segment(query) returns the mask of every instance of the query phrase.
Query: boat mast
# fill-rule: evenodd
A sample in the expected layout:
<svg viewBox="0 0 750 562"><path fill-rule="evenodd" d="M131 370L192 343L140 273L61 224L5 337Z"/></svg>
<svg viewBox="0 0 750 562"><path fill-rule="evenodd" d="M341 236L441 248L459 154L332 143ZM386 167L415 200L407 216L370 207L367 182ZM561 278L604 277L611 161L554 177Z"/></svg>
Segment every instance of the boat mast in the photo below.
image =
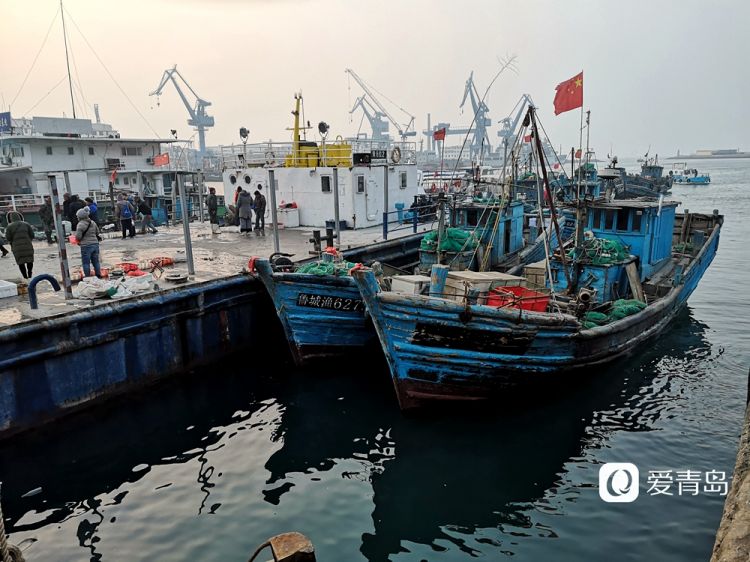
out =
<svg viewBox="0 0 750 562"><path fill-rule="evenodd" d="M541 164L541 170L546 193L550 209L552 222L557 236L561 260L569 289L572 288L570 273L568 270L564 246L564 241L562 237L557 217L553 195L550 188L546 165L546 161L542 147L537 125L534 106L529 106L529 113L533 134L533 138L537 149L537 153Z"/></svg>
<svg viewBox="0 0 750 562"><path fill-rule="evenodd" d="M63 0L60 0L61 19L62 21L64 39L67 71L72 109L73 116L74 120L76 117L76 113L72 85L72 80L71 75L69 58L67 40L67 35L64 16L64 11Z"/></svg>

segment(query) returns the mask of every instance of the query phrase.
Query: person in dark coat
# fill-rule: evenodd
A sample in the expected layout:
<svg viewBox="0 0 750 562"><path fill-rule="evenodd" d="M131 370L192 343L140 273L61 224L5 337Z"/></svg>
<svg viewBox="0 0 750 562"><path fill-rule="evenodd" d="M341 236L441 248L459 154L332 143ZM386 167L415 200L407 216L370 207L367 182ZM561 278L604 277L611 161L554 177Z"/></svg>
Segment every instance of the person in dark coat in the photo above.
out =
<svg viewBox="0 0 750 562"><path fill-rule="evenodd" d="M51 233L55 230L53 210L50 196L44 196L44 204L40 207L38 212L48 244L53 244Z"/></svg>
<svg viewBox="0 0 750 562"><path fill-rule="evenodd" d="M77 212L81 209L86 206L84 202L80 200L78 195L74 194L71 197L69 208L70 219L73 232L76 230L78 221Z"/></svg>
<svg viewBox="0 0 750 562"><path fill-rule="evenodd" d="M64 193L63 198L63 212L62 219L64 220L71 221L70 212L71 195L67 193Z"/></svg>
<svg viewBox="0 0 750 562"><path fill-rule="evenodd" d="M30 224L20 219L20 216L16 215L9 219L10 223L6 229L5 236L11 246L12 251L24 279L30 279L32 275L34 256L33 239L34 241L34 230Z"/></svg>
<svg viewBox="0 0 750 562"><path fill-rule="evenodd" d="M157 233L158 231L153 224L152 219L153 214L152 209L145 200L141 199L138 197L136 198L137 208L138 212L142 214L142 219L141 234L145 234L147 229L152 233Z"/></svg>
<svg viewBox="0 0 750 562"><path fill-rule="evenodd" d="M264 195L258 190L254 191L255 223L256 235L261 235L265 236L264 225L264 217L266 206L266 200Z"/></svg>
<svg viewBox="0 0 750 562"><path fill-rule="evenodd" d="M253 198L249 192L243 190L238 197L238 207L240 222L240 233L245 234L252 232L252 218Z"/></svg>
<svg viewBox="0 0 750 562"><path fill-rule="evenodd" d="M212 232L213 233L218 233L218 201L215 188L211 187L209 190L209 194L207 198L207 205Z"/></svg>

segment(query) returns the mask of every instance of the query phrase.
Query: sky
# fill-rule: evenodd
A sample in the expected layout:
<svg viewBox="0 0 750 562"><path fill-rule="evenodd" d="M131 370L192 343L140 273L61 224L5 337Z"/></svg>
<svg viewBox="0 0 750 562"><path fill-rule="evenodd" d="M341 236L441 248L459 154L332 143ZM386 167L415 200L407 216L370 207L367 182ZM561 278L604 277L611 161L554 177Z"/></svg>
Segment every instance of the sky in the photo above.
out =
<svg viewBox="0 0 750 562"><path fill-rule="evenodd" d="M414 115L418 132L426 128L428 114L457 128L472 120L470 105L459 108L470 72L482 96L500 67L499 61L513 57L515 71L505 70L484 98L493 121L489 138L497 143L497 122L509 114L523 93L530 95L553 145L565 151L578 144L581 113L576 110L554 116L552 102L557 84L584 71L584 108L591 111L590 142L598 156L670 155L709 148L750 149L750 39L750 3L746 0L460 0L127 0L64 0L78 116L93 118L93 104L98 102L103 122L111 123L124 136L168 137L170 129L176 129L180 138L193 138L186 109L170 83L159 100L148 95L156 88L165 69L175 65L196 92L213 104L207 109L217 124L207 132L207 145L239 143L239 127L249 128L250 142L289 141L295 91L303 92L306 118L314 125L323 120L331 126L330 134L347 136L370 131L360 112L348 113L362 90L344 71L349 67L386 97L381 99L400 123ZM72 116L58 0L0 0L0 107L15 116Z"/></svg>

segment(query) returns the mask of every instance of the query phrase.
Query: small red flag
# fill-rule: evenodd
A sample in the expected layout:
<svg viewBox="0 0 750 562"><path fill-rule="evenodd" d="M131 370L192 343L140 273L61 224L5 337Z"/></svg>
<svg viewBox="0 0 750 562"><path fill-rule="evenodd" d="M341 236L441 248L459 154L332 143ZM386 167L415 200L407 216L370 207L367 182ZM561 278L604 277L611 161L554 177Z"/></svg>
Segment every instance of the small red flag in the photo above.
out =
<svg viewBox="0 0 750 562"><path fill-rule="evenodd" d="M154 166L163 166L169 164L170 161L168 153L163 153L158 155L153 158L153 162Z"/></svg>
<svg viewBox="0 0 750 562"><path fill-rule="evenodd" d="M110 176L110 182L114 184L115 181L117 176L117 170L115 169L113 169Z"/></svg>
<svg viewBox="0 0 750 562"><path fill-rule="evenodd" d="M559 84L556 88L556 92L554 100L554 107L555 115L577 108L582 107L583 103L583 71L572 78Z"/></svg>
<svg viewBox="0 0 750 562"><path fill-rule="evenodd" d="M532 134L530 134L523 137L523 141L527 143L531 142L532 138Z"/></svg>
<svg viewBox="0 0 750 562"><path fill-rule="evenodd" d="M582 155L582 151L580 148L576 150L575 154L575 158L580 159Z"/></svg>
<svg viewBox="0 0 750 562"><path fill-rule="evenodd" d="M444 141L446 134L446 128L440 128L442 129L435 130L433 134L433 139L437 141L440 140L440 141Z"/></svg>

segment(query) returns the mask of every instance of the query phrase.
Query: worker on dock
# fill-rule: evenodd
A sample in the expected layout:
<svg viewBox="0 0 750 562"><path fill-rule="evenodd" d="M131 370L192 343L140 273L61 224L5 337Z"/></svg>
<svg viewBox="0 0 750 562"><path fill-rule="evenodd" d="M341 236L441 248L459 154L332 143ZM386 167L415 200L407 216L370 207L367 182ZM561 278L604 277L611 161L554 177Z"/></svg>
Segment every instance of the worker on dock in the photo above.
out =
<svg viewBox="0 0 750 562"><path fill-rule="evenodd" d="M84 200L89 210L89 216L91 220L98 224L98 206L92 197L86 197Z"/></svg>
<svg viewBox="0 0 750 562"><path fill-rule="evenodd" d="M153 213L151 208L146 201L137 196L135 200L138 212L142 215L142 223L140 233L145 234L147 230L155 235L158 231L153 224Z"/></svg>
<svg viewBox="0 0 750 562"><path fill-rule="evenodd" d="M209 190L209 194L207 198L207 205L212 234L216 234L219 232L218 217L218 201L215 188L211 187Z"/></svg>
<svg viewBox="0 0 750 562"><path fill-rule="evenodd" d="M129 234L129 238L134 238L136 233L133 220L136 210L134 206L121 194L118 194L115 206L115 219L120 221L122 232L122 237L123 241Z"/></svg>
<svg viewBox="0 0 750 562"><path fill-rule="evenodd" d="M78 219L77 214L79 210L85 207L85 203L81 201L78 195L74 193L71 197L69 208L70 219L71 223L72 230L75 231L77 227Z"/></svg>
<svg viewBox="0 0 750 562"><path fill-rule="evenodd" d="M95 274L98 279L102 277L100 266L100 253L99 242L100 238L98 225L90 217L90 212L88 207L84 207L77 212L78 224L74 235L80 246L83 272L83 277L90 276L91 272L91 266L93 265Z"/></svg>
<svg viewBox="0 0 750 562"><path fill-rule="evenodd" d="M265 236L264 225L264 218L266 206L266 200L264 195L260 191L262 187L259 183L258 188L254 193L255 221L255 229L257 237L261 235Z"/></svg>
<svg viewBox="0 0 750 562"><path fill-rule="evenodd" d="M5 234L6 239L10 243L13 254L24 279L30 279L32 275L34 256L33 239L34 241L34 230L30 224L22 220L19 213L8 213L8 219L10 223L6 229Z"/></svg>
<svg viewBox="0 0 750 562"><path fill-rule="evenodd" d="M71 198L70 194L66 192L63 195L63 205L62 220L66 220L71 222L70 212L70 208Z"/></svg>
<svg viewBox="0 0 750 562"><path fill-rule="evenodd" d="M253 198L248 191L242 190L239 195L238 200L238 207L240 222L240 233L249 235L252 231L252 220Z"/></svg>
<svg viewBox="0 0 750 562"><path fill-rule="evenodd" d="M38 212L46 238L48 244L53 244L52 237L52 233L54 229L54 221L52 205L50 196L44 196L44 204L39 208Z"/></svg>

